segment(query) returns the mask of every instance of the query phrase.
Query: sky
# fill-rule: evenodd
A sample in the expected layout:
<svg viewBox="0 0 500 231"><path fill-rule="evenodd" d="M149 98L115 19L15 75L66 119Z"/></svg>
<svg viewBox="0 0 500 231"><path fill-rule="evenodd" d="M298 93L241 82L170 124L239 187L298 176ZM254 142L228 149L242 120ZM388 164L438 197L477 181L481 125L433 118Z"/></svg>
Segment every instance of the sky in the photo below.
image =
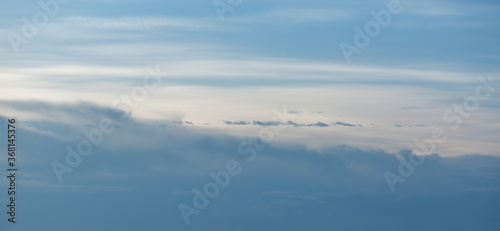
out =
<svg viewBox="0 0 500 231"><path fill-rule="evenodd" d="M498 117L500 110L500 32L498 1L390 0L331 1L263 0L168 1L106 0L42 0L38 1L4 1L0 3L0 145L7 146L7 119L16 118L19 162L17 222L13 224L0 211L1 230L366 230L498 230L500 210L500 124ZM0 171L7 176L7 149L0 150ZM7 180L0 181L0 203L7 204ZM228 185L215 181L211 173L228 174ZM203 190L206 185L218 185L215 198ZM197 207L194 198L209 203Z"/></svg>

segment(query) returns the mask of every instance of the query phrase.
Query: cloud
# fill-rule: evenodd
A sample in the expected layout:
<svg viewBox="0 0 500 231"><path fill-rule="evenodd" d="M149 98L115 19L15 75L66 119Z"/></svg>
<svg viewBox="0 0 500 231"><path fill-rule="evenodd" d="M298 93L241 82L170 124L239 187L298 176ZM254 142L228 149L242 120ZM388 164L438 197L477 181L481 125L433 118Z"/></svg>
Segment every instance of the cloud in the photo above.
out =
<svg viewBox="0 0 500 231"><path fill-rule="evenodd" d="M185 18L154 17L124 17L120 18L116 17L110 18L88 17L69 17L65 18L61 18L61 23L68 27L71 26L76 27L97 29L112 30L119 30L146 31L159 30L163 28L177 28L193 30L213 30L217 28L216 25L206 20L200 20Z"/></svg>
<svg viewBox="0 0 500 231"><path fill-rule="evenodd" d="M255 15L248 17L243 17L237 18L233 21L240 22L249 22L272 23L312 23L325 22L342 21L347 19L351 15L348 11L344 10L332 9L280 9L276 10L263 13L259 13Z"/></svg>
<svg viewBox="0 0 500 231"><path fill-rule="evenodd" d="M335 126L341 125L340 126L355 127L359 125L356 125L348 123L340 122L336 122L334 123L331 124Z"/></svg>
<svg viewBox="0 0 500 231"><path fill-rule="evenodd" d="M274 126L283 125L283 123L282 122L274 121L253 121L253 125L268 126Z"/></svg>
<svg viewBox="0 0 500 231"><path fill-rule="evenodd" d="M124 111L109 107L102 106L88 102L82 101L68 103L60 102L51 102L35 100L18 100L14 101L8 100L0 100L0 106L4 111L14 115L21 115L35 119L43 118L45 120L70 123L77 121L87 123L98 121L103 116L109 117L111 119L118 120L124 113ZM42 124L48 121L27 121L33 124Z"/></svg>
<svg viewBox="0 0 500 231"><path fill-rule="evenodd" d="M328 127L331 126L322 122L318 122L314 124L308 124L307 126L324 127Z"/></svg>
<svg viewBox="0 0 500 231"><path fill-rule="evenodd" d="M436 107L432 107L428 106L430 107L426 107L410 106L405 106L400 108L404 110L411 109L431 109Z"/></svg>
<svg viewBox="0 0 500 231"><path fill-rule="evenodd" d="M250 123L246 121L234 121L236 122L229 121L225 121L223 122L227 125L249 125Z"/></svg>
<svg viewBox="0 0 500 231"><path fill-rule="evenodd" d="M258 121L254 120L252 123L245 121L224 121L224 124L229 125L254 125L267 127L268 126L286 126L288 125L296 127L328 127L331 125L322 122L310 123L307 124L303 123L296 123L292 121L283 122L277 121Z"/></svg>
<svg viewBox="0 0 500 231"><path fill-rule="evenodd" d="M342 145L321 150L311 149L299 143L271 143L259 152L254 162L248 163L238 152L238 145L249 138L226 135L206 134L192 126L160 127L153 121L137 121L132 119L120 122L120 128L111 134L105 135L102 145L95 146L91 155L84 157L83 162L59 184L50 166L53 161L65 162L66 145L74 147L84 136L77 136L79 130L58 130L56 125L67 126L65 122L57 122L57 118L66 118L75 113L81 113L79 118L108 116L109 109L91 105L68 104L48 107L57 109L53 122L43 119L30 122L32 126L44 126L58 137L68 135L73 138L68 141L19 127L20 149L22 153L25 210L23 214L26 218L37 217L50 220L56 216L62 229L72 227L76 230L89 230L87 219L66 221L70 214L76 214L86 207L85 201L105 202L99 225L112 225L124 229L135 225L133 219L123 219L147 205L151 216L163 218L148 220L148 226L158 230L167 227L177 230L196 229L201 226L224 230L223 224L232 227L244 227L255 230L304 229L313 225L319 225L327 230L334 226L346 230L362 230L369 227L394 227L399 230L423 215L435 225L458 230L476 222L481 216L481 230L494 230L499 227L494 215L500 211L490 205L499 199L500 191L500 158L491 156L471 155L457 157L443 157L436 154L425 157L425 163L415 168L412 175L396 186L396 192L392 194L383 175L386 170L397 173L401 161L393 154L380 149L368 149ZM216 203L210 205L194 218L193 226L186 227L177 208L179 203L191 203L192 194L185 193L210 181L209 171L221 171L229 160L237 160L243 168L243 174L232 178L229 186L221 191ZM417 230L430 230L427 222L412 225ZM409 150L403 150L398 154L407 160L413 152ZM50 192L50 200L38 200L42 192ZM38 213L35 207L45 206L50 213ZM23 110L38 109L28 103ZM26 222L23 230L34 230ZM5 118L1 117L0 126L5 128ZM362 226L355 225L361 217L364 221ZM78 119L73 122L83 125L87 123ZM88 213L81 213L82 218L90 218ZM5 150L0 150L0 155L6 155ZM318 122L314 126L324 126ZM293 213L302 209L303 213Z"/></svg>

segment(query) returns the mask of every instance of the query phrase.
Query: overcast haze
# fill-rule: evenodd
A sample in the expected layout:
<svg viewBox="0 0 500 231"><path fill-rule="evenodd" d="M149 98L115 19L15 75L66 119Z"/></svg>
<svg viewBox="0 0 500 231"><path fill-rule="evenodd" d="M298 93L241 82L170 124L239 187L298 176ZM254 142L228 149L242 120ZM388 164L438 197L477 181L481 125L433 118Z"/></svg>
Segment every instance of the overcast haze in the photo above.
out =
<svg viewBox="0 0 500 231"><path fill-rule="evenodd" d="M61 0L43 25L27 39L26 19L32 23L34 15L45 10L35 1L4 1L0 3L0 127L7 127L7 117L18 119L19 188L18 221L11 225L1 210L0 230L364 230L499 230L500 200L500 124L498 117L500 110L500 22L498 1L400 0L398 9L363 48L356 45L357 27L364 31L368 22L378 22L372 13L389 12L394 0L348 1L246 0L232 6L226 1L199 1L71 0L64 4ZM200 189L213 180L208 173L225 170L231 161L237 161L241 169L208 205L186 219L178 207L182 203L193 207L194 188ZM91 140L85 133L101 129L102 120L112 121L111 132L103 134L102 138L71 172L58 175L53 163L67 165L68 146L76 150L81 140ZM1 180L0 203L7 204L7 181ZM1 148L0 162L2 174L6 174L7 152ZM214 7L214 2L232 8L220 15ZM410 164L409 175L401 174L401 159ZM348 44L360 51L346 55L342 44ZM387 177L388 172L400 177L397 183L391 184ZM0 144L6 145L6 132L2 128ZM255 150L255 159L248 160L249 150ZM415 165L414 156L418 154L423 162ZM144 90L139 101L136 93L139 88Z"/></svg>

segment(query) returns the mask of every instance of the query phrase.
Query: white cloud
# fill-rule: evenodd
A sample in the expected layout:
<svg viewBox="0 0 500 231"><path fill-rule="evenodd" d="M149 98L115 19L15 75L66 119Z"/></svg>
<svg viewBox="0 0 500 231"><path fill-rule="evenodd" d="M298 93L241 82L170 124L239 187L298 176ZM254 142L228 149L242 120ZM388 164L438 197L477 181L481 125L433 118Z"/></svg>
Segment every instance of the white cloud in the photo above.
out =
<svg viewBox="0 0 500 231"><path fill-rule="evenodd" d="M346 20L350 15L349 11L345 10L321 9L279 9L279 10L257 13L250 15L233 18L235 19L230 19L231 22L261 23L295 23L318 22L326 22L339 21Z"/></svg>
<svg viewBox="0 0 500 231"><path fill-rule="evenodd" d="M112 18L90 17L69 17L65 18L61 18L61 22L69 26L76 26L84 28L105 29L137 30L156 30L164 27L179 28L194 30L212 30L218 27L214 24L206 20L202 20L183 18L161 17L134 17Z"/></svg>

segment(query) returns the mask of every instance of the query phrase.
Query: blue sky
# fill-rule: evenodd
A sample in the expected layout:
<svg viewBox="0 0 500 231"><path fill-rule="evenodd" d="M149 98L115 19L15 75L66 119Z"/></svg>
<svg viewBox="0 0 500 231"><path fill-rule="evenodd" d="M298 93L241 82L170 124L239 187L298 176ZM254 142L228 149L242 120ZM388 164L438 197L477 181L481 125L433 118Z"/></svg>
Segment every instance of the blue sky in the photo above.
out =
<svg viewBox="0 0 500 231"><path fill-rule="evenodd" d="M387 10L388 0L356 1L244 1L220 19L211 1L177 1L71 0L58 9L27 43L13 46L10 37L23 35L24 18L29 20L44 9L34 1L5 1L1 3L0 30L0 127L5 127L5 119L13 116L19 119L20 174L19 223L11 226L0 216L1 230L297 230L315 229L320 230L499 230L499 204L500 128L499 64L500 56L499 4L495 1L400 0L402 13L391 14L391 21L347 62L340 46L343 42L355 45L356 27L362 29L375 18L369 12ZM232 159L241 164L242 173L231 178L231 183L187 224L178 209L180 203L191 204L194 187L201 188L210 180L209 171L222 171ZM74 147L87 138L82 130L98 129L103 118L111 119L114 128L71 173L65 173L61 183L52 167L54 162L65 163L67 146ZM161 82L122 119L124 108L115 105L145 82L152 70L161 73ZM424 155L425 161L391 191L384 173L398 173L402 157L408 160L413 154ZM252 162L248 162L238 146L243 142L264 142L262 134L270 131L273 138ZM435 137L435 131L443 131L447 140L436 143L432 152L424 152L418 143ZM477 107L460 114L456 107L470 107L471 100L477 100ZM476 91L480 87L488 95L481 98ZM0 197L2 204L8 199L4 192ZM5 135L2 131L0 144L5 145ZM0 158L0 166L6 166L6 158Z"/></svg>

